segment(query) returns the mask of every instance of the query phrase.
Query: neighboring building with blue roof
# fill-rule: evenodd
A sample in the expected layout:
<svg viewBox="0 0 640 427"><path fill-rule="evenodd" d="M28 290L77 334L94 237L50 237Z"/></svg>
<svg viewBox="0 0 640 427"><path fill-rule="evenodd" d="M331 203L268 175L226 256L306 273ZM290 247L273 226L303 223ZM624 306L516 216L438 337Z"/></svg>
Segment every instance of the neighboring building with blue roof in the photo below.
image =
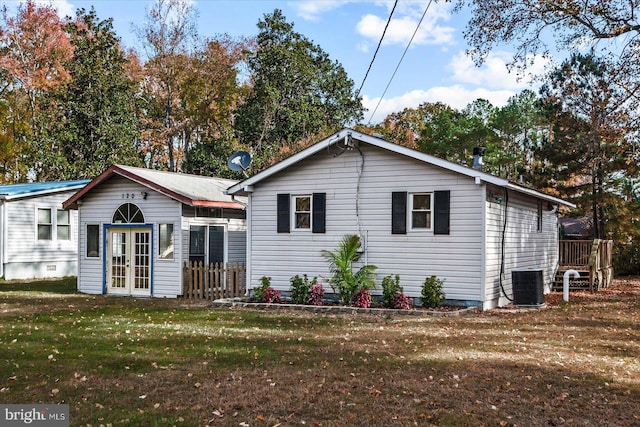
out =
<svg viewBox="0 0 640 427"><path fill-rule="evenodd" d="M0 185L0 276L5 280L73 276L77 275L78 247L78 238L77 227L78 219L77 210L63 210L61 203L87 184L90 180L77 180L73 181L61 181Z"/></svg>

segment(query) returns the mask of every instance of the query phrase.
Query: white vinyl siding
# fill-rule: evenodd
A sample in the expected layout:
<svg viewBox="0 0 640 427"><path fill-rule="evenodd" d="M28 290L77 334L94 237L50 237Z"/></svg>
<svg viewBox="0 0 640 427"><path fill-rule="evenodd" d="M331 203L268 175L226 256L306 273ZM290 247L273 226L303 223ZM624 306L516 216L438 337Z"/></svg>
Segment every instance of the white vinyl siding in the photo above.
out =
<svg viewBox="0 0 640 427"><path fill-rule="evenodd" d="M75 193L74 189L53 194L3 201L4 219L3 229L4 250L2 256L4 278L8 280L13 279L22 279L73 276L77 274L77 233L74 228L77 223L77 211L69 210L71 227L69 240L55 238L55 228L50 228L52 239L38 240L38 209L47 209L51 214L51 220L55 219L56 211L62 208L62 203Z"/></svg>
<svg viewBox="0 0 640 427"><path fill-rule="evenodd" d="M557 221L555 210L550 210L545 203L510 191L507 198L503 190L490 187L488 191L497 197L489 197L486 203L486 215L487 219L486 236L486 292L487 308L497 305L503 305L508 302L500 286L500 271L502 262L504 262L504 275L502 279L502 286L509 297L513 299L511 272L515 270L532 269L543 269L544 284L551 284L558 258L558 244ZM502 252L503 229L504 231L504 258ZM506 230L504 226L505 216L506 207ZM498 204L497 195L501 198Z"/></svg>
<svg viewBox="0 0 640 427"><path fill-rule="evenodd" d="M246 263L246 228L245 224L230 224L228 231L228 262L239 262Z"/></svg>
<svg viewBox="0 0 640 427"><path fill-rule="evenodd" d="M365 240L364 262L378 266L378 284L385 275L399 274L405 293L418 298L425 278L434 274L445 281L444 289L448 298L467 301L481 301L483 234L482 213L484 197L481 187L475 184L473 179L403 156L390 153L365 144L361 149L364 155L364 163L357 150L348 151L337 158L324 150L255 185L251 200L252 213L250 263L250 286L256 286L263 275L271 277L273 286L282 290L289 290L289 279L295 275L319 276L327 291L332 292L327 283L330 276L322 250L333 250L345 234L360 234ZM450 190L450 235L434 235L433 231L395 235L391 233L391 204L392 192L427 193ZM277 233L277 194L311 194L315 192L326 192L326 233ZM379 286L374 292L380 293Z"/></svg>

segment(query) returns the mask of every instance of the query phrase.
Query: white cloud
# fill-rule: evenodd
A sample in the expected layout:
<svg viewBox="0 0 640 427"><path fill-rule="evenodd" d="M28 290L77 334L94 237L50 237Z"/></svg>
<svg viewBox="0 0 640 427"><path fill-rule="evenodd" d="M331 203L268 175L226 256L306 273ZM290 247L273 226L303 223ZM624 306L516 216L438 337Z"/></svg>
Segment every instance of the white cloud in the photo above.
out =
<svg viewBox="0 0 640 427"><path fill-rule="evenodd" d="M370 47L369 43L365 40L358 43L357 42L356 48L361 51L367 53L365 52L369 52L370 48Z"/></svg>
<svg viewBox="0 0 640 427"><path fill-rule="evenodd" d="M341 7L345 4L352 2L354 0L327 0L323 1L312 0L308 1L297 1L291 3L292 8L297 11L297 15L306 20L315 21L319 19L320 15Z"/></svg>
<svg viewBox="0 0 640 427"><path fill-rule="evenodd" d="M364 117L367 122L375 123L379 123L388 115L395 112L399 112L406 108L415 108L425 102L429 102L433 103L440 102L450 106L456 109L462 109L480 97L489 101L495 106L501 106L505 105L508 99L518 92L506 89L496 90L492 90L484 88L469 89L461 85L454 85L452 86L443 86L433 87L426 90L414 90L393 98L382 99L374 116L370 119L372 113L381 98L371 98L365 95L362 100L364 107L368 110Z"/></svg>
<svg viewBox="0 0 640 427"><path fill-rule="evenodd" d="M452 27L441 25L439 21L448 21L451 16L450 10L451 6L445 3L432 3L413 40L413 44L449 44L453 42L453 37L456 30ZM400 2L388 27L383 44L395 44L406 45L414 33L426 6L427 2L421 1L419 2ZM381 37L387 22L387 16L381 17L374 14L365 14L356 25L357 32L361 35L377 42Z"/></svg>
<svg viewBox="0 0 640 427"><path fill-rule="evenodd" d="M63 18L67 16L75 17L75 11L76 9L73 4L66 0L36 0L35 3L42 6L52 6L57 12L58 16Z"/></svg>
<svg viewBox="0 0 640 427"><path fill-rule="evenodd" d="M509 71L507 65L513 58L512 54L498 51L490 53L485 62L481 67L477 67L472 60L463 51L454 56L448 66L453 72L451 79L457 82L475 85L480 85L495 89L499 88L504 89L516 90L525 88L531 86L531 75L538 75L542 74L549 61L541 56L532 57L533 61L533 65L527 68L527 75L519 75L516 70Z"/></svg>
<svg viewBox="0 0 640 427"><path fill-rule="evenodd" d="M547 66L552 64L549 60L539 56L531 57L532 65L527 70L527 75L520 78L515 71L509 72L506 64L512 59L512 55L507 52L494 52L490 54L485 62L481 67L477 67L463 52L458 52L451 60L447 66L452 72L449 78L453 84L449 86L437 86L426 89L416 89L395 97L383 99L363 96L363 105L369 110L365 117L368 122L373 111L380 101L377 111L370 121L374 123L379 123L390 113L401 111L405 108L415 108L425 102L441 102L456 109L463 109L470 103L479 98L488 100L495 106L504 106L509 98L527 88L535 90L537 83L531 81L531 75L541 75Z"/></svg>

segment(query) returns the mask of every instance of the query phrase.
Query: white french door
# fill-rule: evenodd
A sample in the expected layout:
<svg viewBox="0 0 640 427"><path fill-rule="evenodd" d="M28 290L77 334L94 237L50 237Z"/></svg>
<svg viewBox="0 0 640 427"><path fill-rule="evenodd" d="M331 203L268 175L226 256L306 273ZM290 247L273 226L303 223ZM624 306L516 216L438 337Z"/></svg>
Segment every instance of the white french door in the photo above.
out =
<svg viewBox="0 0 640 427"><path fill-rule="evenodd" d="M112 228L108 230L107 243L108 252L107 257L107 293L125 295L150 295L151 275L151 228Z"/></svg>

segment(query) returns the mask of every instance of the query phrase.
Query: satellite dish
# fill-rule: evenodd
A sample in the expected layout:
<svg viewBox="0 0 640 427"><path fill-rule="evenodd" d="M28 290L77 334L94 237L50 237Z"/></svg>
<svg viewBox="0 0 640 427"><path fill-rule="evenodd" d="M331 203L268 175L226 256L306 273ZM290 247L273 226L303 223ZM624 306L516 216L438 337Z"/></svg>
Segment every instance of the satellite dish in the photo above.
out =
<svg viewBox="0 0 640 427"><path fill-rule="evenodd" d="M252 159L251 154L245 151L237 151L231 155L228 159L227 165L231 170L236 171L242 171L247 177L246 170L251 163Z"/></svg>

